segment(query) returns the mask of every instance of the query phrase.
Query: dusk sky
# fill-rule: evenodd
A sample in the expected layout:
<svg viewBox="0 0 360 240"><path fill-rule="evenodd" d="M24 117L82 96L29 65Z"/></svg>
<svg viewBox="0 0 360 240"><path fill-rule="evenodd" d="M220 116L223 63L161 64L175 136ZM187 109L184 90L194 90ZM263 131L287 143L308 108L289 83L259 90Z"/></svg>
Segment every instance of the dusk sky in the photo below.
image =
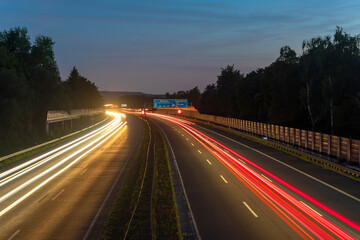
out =
<svg viewBox="0 0 360 240"><path fill-rule="evenodd" d="M136 0L131 1L51 0L1 0L0 5L0 30L8 30L15 26L27 27L32 41L40 34L50 36L56 43L54 49L62 80L67 78L72 67L76 66L81 74L97 85L100 90L123 91L140 91L148 93L163 93L189 89L198 86L202 91L207 84L215 83L221 68L232 64L243 73L247 73L258 68L267 66L279 56L279 51L282 46L288 45L301 55L301 41L318 36L333 35L337 26L343 27L346 32L352 35L360 34L360 0L353 1L341 0L303 0L299 1L285 0L254 0L250 1L230 0L185 0L181 1L165 0L142 1Z"/></svg>

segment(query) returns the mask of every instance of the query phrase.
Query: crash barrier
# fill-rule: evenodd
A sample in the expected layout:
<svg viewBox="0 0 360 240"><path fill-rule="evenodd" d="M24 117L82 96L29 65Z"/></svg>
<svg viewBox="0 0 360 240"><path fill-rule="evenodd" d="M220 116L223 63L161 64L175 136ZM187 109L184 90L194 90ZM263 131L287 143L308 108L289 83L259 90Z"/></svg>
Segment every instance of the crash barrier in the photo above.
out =
<svg viewBox="0 0 360 240"><path fill-rule="evenodd" d="M360 140L353 139L330 135L322 133L275 125L238 119L211 115L201 114L197 111L182 110L182 116L220 125L239 130L265 138L290 145L297 149L301 149L321 154L321 155L341 161L345 161L350 165L360 166ZM157 109L156 112L159 113L173 115L178 115L177 109Z"/></svg>
<svg viewBox="0 0 360 240"><path fill-rule="evenodd" d="M94 109L74 109L69 112L65 111L57 110L48 111L47 116L47 122L53 122L67 120L78 118L81 116L90 116L105 112L103 108L96 108Z"/></svg>
<svg viewBox="0 0 360 240"><path fill-rule="evenodd" d="M81 117L88 117L95 118L92 120L98 120L96 116L105 112L106 111L102 108L96 108L92 109L74 109L69 112L65 111L57 110L53 111L48 111L47 116L47 120L45 126L46 131L48 135L53 135L50 125L59 125L60 123L60 127L63 131L64 129L68 128L72 129L73 121L73 120L78 119Z"/></svg>

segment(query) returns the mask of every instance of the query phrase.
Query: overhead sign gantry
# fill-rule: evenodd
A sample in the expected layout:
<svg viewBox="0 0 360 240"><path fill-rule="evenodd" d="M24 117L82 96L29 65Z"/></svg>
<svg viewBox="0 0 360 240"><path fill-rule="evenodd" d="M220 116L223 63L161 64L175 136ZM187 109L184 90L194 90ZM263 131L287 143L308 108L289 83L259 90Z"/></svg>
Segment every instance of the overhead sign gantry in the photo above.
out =
<svg viewBox="0 0 360 240"><path fill-rule="evenodd" d="M188 104L187 99L154 99L154 108L187 108Z"/></svg>

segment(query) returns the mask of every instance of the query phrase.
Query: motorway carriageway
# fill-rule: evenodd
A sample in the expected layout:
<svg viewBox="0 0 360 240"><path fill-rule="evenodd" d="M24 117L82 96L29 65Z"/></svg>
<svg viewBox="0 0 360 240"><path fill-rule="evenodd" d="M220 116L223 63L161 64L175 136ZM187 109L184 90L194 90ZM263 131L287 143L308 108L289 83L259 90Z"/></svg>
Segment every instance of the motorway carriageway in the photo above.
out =
<svg viewBox="0 0 360 240"><path fill-rule="evenodd" d="M134 130L132 139L128 133L128 125L124 119L125 115L120 113L107 113L112 116L113 120L73 140L67 142L39 156L0 173L0 239L51 239L55 238L66 239L72 239L91 238L91 234L95 227L94 223L101 214L99 210L104 207L105 200L110 197L110 193L119 177L121 171L139 140L141 135L141 130ZM133 129L141 129L141 123L133 123Z"/></svg>
<svg viewBox="0 0 360 240"><path fill-rule="evenodd" d="M286 181L287 175L296 175L299 179L298 187L303 183L313 191L323 191L325 196L335 196L338 204L345 204L339 209L348 208L346 212L351 212L356 215L360 213L360 201L358 197L348 194L290 166L287 168L273 160L275 172L282 168L287 169L281 178L260 166L264 158L273 158L263 153L258 165L253 159L248 159L239 153L243 147L240 142L236 151L226 145L237 142L213 131L197 126L191 122L170 116L151 113L146 115L154 120L163 130L178 165L183 180L195 226L201 238L206 239L335 239L360 239L359 215L356 220L351 220L347 217L299 189ZM354 183L355 188L359 189L359 185ZM249 212L244 214L244 209Z"/></svg>

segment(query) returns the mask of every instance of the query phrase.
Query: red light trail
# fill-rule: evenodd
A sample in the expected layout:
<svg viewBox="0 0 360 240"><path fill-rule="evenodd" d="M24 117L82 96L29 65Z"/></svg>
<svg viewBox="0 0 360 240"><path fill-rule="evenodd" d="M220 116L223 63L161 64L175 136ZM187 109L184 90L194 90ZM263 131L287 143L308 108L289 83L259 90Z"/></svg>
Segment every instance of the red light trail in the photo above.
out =
<svg viewBox="0 0 360 240"><path fill-rule="evenodd" d="M193 123L185 120L163 115L155 114L150 114L152 115L174 123L191 135L203 146L245 185L294 230L304 239L312 239L316 238L323 239L355 239L355 238L308 206L300 200L295 198L293 193L307 200L325 211L347 225L360 232L360 226L339 213L313 198L271 173L257 165L248 159L191 126ZM239 159L247 163L259 171L275 180L290 191L285 191L253 169L242 163Z"/></svg>

